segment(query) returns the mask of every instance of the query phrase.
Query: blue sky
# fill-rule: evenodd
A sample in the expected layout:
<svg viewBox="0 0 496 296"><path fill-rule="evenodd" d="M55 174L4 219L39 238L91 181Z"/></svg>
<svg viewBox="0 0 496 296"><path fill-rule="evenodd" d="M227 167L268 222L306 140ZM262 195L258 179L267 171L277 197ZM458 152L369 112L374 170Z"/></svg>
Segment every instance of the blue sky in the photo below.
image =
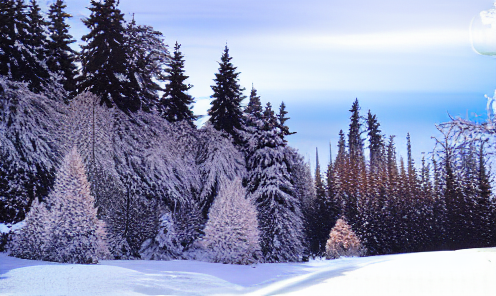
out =
<svg viewBox="0 0 496 296"><path fill-rule="evenodd" d="M299 133L289 138L291 144L313 160L315 147L319 147L322 162L328 162L328 141L336 143L339 130L348 128L349 109L354 99L359 98L364 116L368 109L377 114L385 134L396 134L398 153L405 155L404 150L406 133L411 132L414 156L419 159L422 151L427 152L434 146L431 137L436 131L434 124L448 120L447 112L453 115L476 117L484 112L485 102L484 94L492 95L496 86L496 59L474 54L470 44L469 26L472 20L481 11L493 7L493 0L381 0L287 1L184 0L180 1L160 0L121 0L119 6L128 19L133 12L138 23L152 26L163 33L168 44L181 43L186 60L186 70L194 87L190 93L198 99L197 112L204 113L208 107L208 98L212 93L210 88L224 46L227 42L235 65L241 73L240 79L248 95L252 82L258 90L264 102L270 101L276 106L284 99L290 113L290 128ZM89 0L68 0L68 11L74 15L71 32L78 41L86 29L78 19L89 15Z"/></svg>

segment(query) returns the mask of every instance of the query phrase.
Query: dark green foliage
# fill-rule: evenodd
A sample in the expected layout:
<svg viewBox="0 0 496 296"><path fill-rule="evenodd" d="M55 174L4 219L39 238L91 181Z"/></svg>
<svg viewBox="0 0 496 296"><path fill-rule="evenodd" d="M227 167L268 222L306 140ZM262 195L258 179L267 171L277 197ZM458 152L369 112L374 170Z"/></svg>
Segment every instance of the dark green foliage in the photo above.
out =
<svg viewBox="0 0 496 296"><path fill-rule="evenodd" d="M101 100L101 104L109 107L116 106L120 109L126 112L135 112L141 108L141 104L140 99L136 91L136 79L133 74L128 72L131 68L129 63L128 52L124 46L125 42L125 30L123 26L124 21L122 12L117 8L118 2L111 0L100 1L92 0L89 9L91 13L90 17L82 21L91 31L81 39L88 43L82 47L82 51L80 56L82 65L82 71L78 86L78 92L89 91L99 96Z"/></svg>
<svg viewBox="0 0 496 296"><path fill-rule="evenodd" d="M239 135L239 131L242 127L242 116L241 103L244 98L242 93L245 89L239 85L239 72L236 72L236 67L231 63L232 57L229 56L229 50L226 44L223 54L219 63L219 72L215 74L216 78L214 79L215 85L210 86L215 93L210 97L214 99L211 103L211 107L207 112L211 116L209 120L211 122L215 129L225 132L233 138L234 143L239 144L242 142Z"/></svg>
<svg viewBox="0 0 496 296"><path fill-rule="evenodd" d="M290 118L285 116L289 113L286 111L286 107L283 101L281 103L277 117L278 121L278 126L280 130L280 136L286 144L288 142L285 138L286 136L296 134L296 132L291 132L289 131L289 127L285 124L287 120L291 119Z"/></svg>
<svg viewBox="0 0 496 296"><path fill-rule="evenodd" d="M164 96L160 99L159 110L162 116L170 122L173 122L185 120L193 126L193 123L196 118L192 111L194 100L192 96L187 93L193 86L184 82L190 77L184 74L184 57L180 50L181 45L176 42L173 55L168 63L168 66L166 79L168 83L166 86Z"/></svg>
<svg viewBox="0 0 496 296"><path fill-rule="evenodd" d="M26 82L31 91L38 92L44 90L44 86L50 82L51 75L44 64L44 58L46 55L46 37L44 34L45 23L40 14L39 8L36 2L32 1L29 7L25 4L23 0L5 0L0 3L0 75L3 75L15 81Z"/></svg>
<svg viewBox="0 0 496 296"><path fill-rule="evenodd" d="M69 32L70 27L67 23L66 19L73 17L64 11L67 6L65 4L63 0L57 0L56 2L50 5L49 13L48 14L49 22L48 31L49 29L50 38L48 42L47 65L51 71L60 75L62 79L61 83L66 91L70 94L71 97L75 95L76 87L75 76L77 72L77 68L75 64L76 56L76 52L69 45L75 42ZM68 98L64 101L68 104Z"/></svg>

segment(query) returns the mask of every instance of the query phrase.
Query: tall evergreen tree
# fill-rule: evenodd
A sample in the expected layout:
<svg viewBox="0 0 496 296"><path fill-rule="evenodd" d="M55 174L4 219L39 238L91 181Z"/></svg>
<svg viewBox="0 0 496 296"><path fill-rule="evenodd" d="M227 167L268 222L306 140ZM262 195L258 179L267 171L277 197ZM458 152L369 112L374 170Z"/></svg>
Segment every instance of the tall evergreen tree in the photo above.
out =
<svg viewBox="0 0 496 296"><path fill-rule="evenodd" d="M315 180L316 196L314 217L313 218L314 222L313 229L314 227L315 237L316 243L312 251L315 254L321 256L325 253L325 245L328 238L329 233L333 226L335 222L336 214L332 212L333 208L329 199L332 198L327 196L325 187L321 177L320 166L318 156L318 151L316 147L316 161Z"/></svg>
<svg viewBox="0 0 496 296"><path fill-rule="evenodd" d="M244 98L242 92L245 90L239 84L239 77L240 72L236 72L236 67L231 63L232 57L229 56L229 50L226 44L223 54L219 63L219 72L215 74L216 78L214 79L215 85L210 86L214 93L212 96L211 108L207 112L211 116L209 120L217 130L220 130L225 132L232 137L235 144L240 144L241 140L239 135L239 131L242 127L242 116L241 103Z"/></svg>
<svg viewBox="0 0 496 296"><path fill-rule="evenodd" d="M375 114L373 116L369 109L367 120L367 128L369 140L370 160L370 168L373 173L376 173L379 168L381 163L383 160L382 158L384 150L384 144L380 128L379 130L380 125Z"/></svg>
<svg viewBox="0 0 496 296"><path fill-rule="evenodd" d="M351 114L348 137L348 152L349 162L346 191L347 193L345 207L345 217L358 234L360 231L359 226L360 222L359 209L359 205L365 197L365 193L362 186L365 181L361 176L365 173L365 163L363 147L363 140L361 136L361 130L362 126L360 121L359 106L357 98L350 109Z"/></svg>
<svg viewBox="0 0 496 296"><path fill-rule="evenodd" d="M31 91L38 92L44 91L44 88L50 81L51 76L44 63L38 58L44 56L44 51L43 42L46 38L43 31L44 23L39 11L37 3L33 0L30 10L23 0L5 0L0 5L0 75L3 75L15 81L27 82Z"/></svg>
<svg viewBox="0 0 496 296"><path fill-rule="evenodd" d="M251 114L260 119L263 112L263 108L261 102L260 97L257 93L257 91L252 84L252 88L250 93L249 102L247 106L244 110L245 114Z"/></svg>
<svg viewBox="0 0 496 296"><path fill-rule="evenodd" d="M47 65L51 72L58 73L63 77L61 82L65 90L69 92L71 96L75 95L76 87L75 79L77 68L75 64L76 56L76 52L69 45L75 42L69 32L70 27L66 20L73 17L65 11L66 5L63 0L58 0L50 5L48 16L49 20L49 24L48 28L50 37L48 41ZM67 99L65 103L69 103Z"/></svg>
<svg viewBox="0 0 496 296"><path fill-rule="evenodd" d="M81 92L87 90L101 97L101 104L105 104L109 107L115 105L122 110L126 112L134 112L141 108L140 100L132 80L136 79L127 71L131 68L129 64L128 53L124 46L125 40L123 23L124 23L123 15L117 7L119 1L113 0L106 0L102 2L96 0L92 0L89 9L91 13L90 17L82 21L90 29L90 33L81 37L83 41L87 42L82 48L81 56L82 70L78 85L78 91Z"/></svg>
<svg viewBox="0 0 496 296"><path fill-rule="evenodd" d="M246 199L246 192L242 185L241 179L238 178L227 184L222 184L218 197L214 202L209 212L209 219L205 227L205 235L200 241L201 246L207 251L207 259L216 262L235 264L250 264L258 262L261 258L259 238L259 233L256 209L252 199Z"/></svg>
<svg viewBox="0 0 496 296"><path fill-rule="evenodd" d="M47 25L48 25L41 14L41 9L38 4L36 0L30 0L30 4L28 6L28 11L27 15L28 21L27 31L29 35L26 41L26 44L32 53L34 53L38 61L44 61L47 57L47 43L48 41L46 31Z"/></svg>
<svg viewBox="0 0 496 296"><path fill-rule="evenodd" d="M173 55L168 63L169 68L165 71L169 74L166 78L168 82L165 89L165 92L160 102L159 111L164 118L171 122L185 120L193 126L193 122L196 118L192 110L194 98L186 92L192 88L192 85L184 83L189 77L184 74L184 57L180 50L181 45L176 42Z"/></svg>
<svg viewBox="0 0 496 296"><path fill-rule="evenodd" d="M94 206L94 200L90 193L89 184L87 180L83 163L75 147L67 154L57 175L54 187L47 201L46 205L35 203L32 214L28 214L28 226L25 233L22 229L20 236L14 240L13 249L13 255L18 257L60 262L79 263L97 263L99 259L106 258L109 254L105 239L106 235L103 222L97 219L97 210ZM30 253L33 249L30 243L40 244L41 249ZM33 238L26 237L31 234L39 241L33 242Z"/></svg>
<svg viewBox="0 0 496 296"><path fill-rule="evenodd" d="M286 110L286 106L283 101L281 103L277 117L278 121L278 126L280 130L280 136L286 144L288 142L285 138L286 136L296 134L296 132L290 132L289 128L286 124L286 121L290 119L290 118L285 116L289 113Z"/></svg>
<svg viewBox="0 0 496 296"><path fill-rule="evenodd" d="M277 119L271 109L271 105L267 104L260 128L261 132L252 140L256 143L254 153L248 158L247 165L249 169L247 181L248 196L255 201L258 211L258 216L261 235L261 245L264 258L266 262L276 262L299 261L304 249L302 244L304 225L299 201L296 197L287 164L287 151L284 143L278 134Z"/></svg>

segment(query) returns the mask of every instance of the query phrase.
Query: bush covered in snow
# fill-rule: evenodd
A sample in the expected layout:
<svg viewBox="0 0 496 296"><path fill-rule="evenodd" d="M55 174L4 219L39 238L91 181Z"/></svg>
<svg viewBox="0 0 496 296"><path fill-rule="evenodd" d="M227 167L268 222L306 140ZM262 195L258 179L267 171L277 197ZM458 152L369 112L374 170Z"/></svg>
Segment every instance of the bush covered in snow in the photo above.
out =
<svg viewBox="0 0 496 296"><path fill-rule="evenodd" d="M204 231L206 235L198 242L206 252L206 259L210 261L217 262L235 264L251 264L260 260L261 256L256 208L252 201L246 198L246 192L242 185L240 177L233 181L222 185L218 196L210 209L209 218Z"/></svg>
<svg viewBox="0 0 496 296"><path fill-rule="evenodd" d="M342 256L348 257L359 256L364 256L366 252L359 239L352 229L344 219L340 218L336 223L336 224L330 232L330 236L326 244L326 259L336 259Z"/></svg>
<svg viewBox="0 0 496 296"><path fill-rule="evenodd" d="M26 219L26 224L14 238L11 247L11 255L17 257L31 259L73 263L97 263L99 258L105 258L109 256L108 250L105 240L106 235L103 222L97 219L97 210L94 206L94 199L91 195L83 163L75 147L66 156L56 176L54 188L48 198L46 203L39 203L36 199Z"/></svg>

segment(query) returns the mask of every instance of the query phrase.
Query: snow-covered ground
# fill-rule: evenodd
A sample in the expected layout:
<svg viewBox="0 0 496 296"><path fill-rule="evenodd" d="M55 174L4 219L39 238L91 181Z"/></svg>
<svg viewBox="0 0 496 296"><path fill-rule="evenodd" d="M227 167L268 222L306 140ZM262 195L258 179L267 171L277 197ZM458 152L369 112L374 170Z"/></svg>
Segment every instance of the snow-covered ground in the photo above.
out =
<svg viewBox="0 0 496 296"><path fill-rule="evenodd" d="M0 254L0 295L203 295L207 294L228 295L236 294L255 295L448 295L465 295L469 296L484 295L496 295L496 248L433 252L330 260L316 260L306 263L260 264L253 266L240 266L191 261L103 261L97 265L85 265L63 264L18 259L9 257L5 253Z"/></svg>

